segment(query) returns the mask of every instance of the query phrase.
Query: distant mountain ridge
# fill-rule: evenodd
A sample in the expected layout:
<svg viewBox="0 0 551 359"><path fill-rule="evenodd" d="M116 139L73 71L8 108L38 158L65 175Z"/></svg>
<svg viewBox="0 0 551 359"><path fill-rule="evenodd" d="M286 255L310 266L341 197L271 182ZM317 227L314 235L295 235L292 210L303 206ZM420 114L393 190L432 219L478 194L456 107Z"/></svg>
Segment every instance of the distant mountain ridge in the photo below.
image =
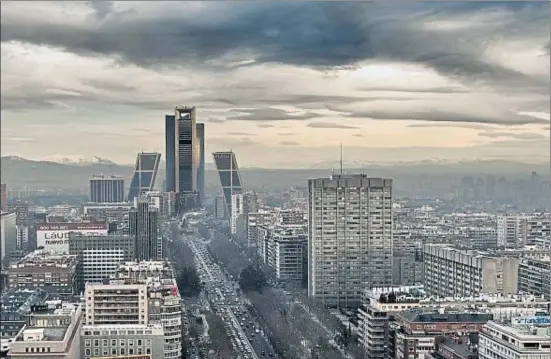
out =
<svg viewBox="0 0 551 359"><path fill-rule="evenodd" d="M135 166L119 164L104 158L80 158L75 162L73 157L69 162L62 159L55 159L62 162L41 160L37 161L16 156L1 157L1 183L7 183L9 189L19 189L30 188L34 189L61 190L70 189L87 193L89 180L94 174L117 175L125 177L127 189ZM455 162L431 160L415 163L373 164L351 163L343 163L344 171L350 173L359 172L374 176L382 176L394 178L402 182L412 178L420 178L424 181L432 181L438 178L447 178L451 181L459 181L462 176L473 176L490 174L527 177L533 170L545 177L549 177L549 166L544 164L531 164L509 161L471 161ZM244 185L254 189L265 188L287 188L293 186L304 186L309 178L328 176L341 167L339 161L317 163L309 168L297 169L274 169L241 167ZM206 163L206 187L218 191L220 186L218 176L212 163ZM164 163L161 163L155 187L161 188L165 177Z"/></svg>

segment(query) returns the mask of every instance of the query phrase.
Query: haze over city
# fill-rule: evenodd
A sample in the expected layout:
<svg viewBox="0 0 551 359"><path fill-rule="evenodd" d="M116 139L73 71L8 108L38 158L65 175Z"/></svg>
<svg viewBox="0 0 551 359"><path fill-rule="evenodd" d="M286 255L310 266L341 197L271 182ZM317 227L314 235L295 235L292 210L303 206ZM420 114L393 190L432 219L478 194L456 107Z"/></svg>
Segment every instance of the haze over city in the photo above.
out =
<svg viewBox="0 0 551 359"><path fill-rule="evenodd" d="M230 2L89 2L32 2L8 2L2 2L2 156L15 155L33 159L98 156L120 163L133 163L137 151L164 151L164 118L178 103L197 106L197 119L206 123L206 152L234 149L243 166L274 167L299 167L339 158L339 144L343 142L346 161L376 162L497 159L541 163L549 162L549 3L420 3L416 4L267 2L234 3Z"/></svg>

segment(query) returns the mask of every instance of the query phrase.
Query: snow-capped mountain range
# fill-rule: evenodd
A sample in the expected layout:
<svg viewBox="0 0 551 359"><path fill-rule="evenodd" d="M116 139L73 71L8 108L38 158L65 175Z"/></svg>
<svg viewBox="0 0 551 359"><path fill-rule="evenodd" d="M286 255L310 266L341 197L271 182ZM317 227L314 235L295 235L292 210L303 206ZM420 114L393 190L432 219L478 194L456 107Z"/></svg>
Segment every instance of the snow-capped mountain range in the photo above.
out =
<svg viewBox="0 0 551 359"><path fill-rule="evenodd" d="M108 159L96 156L70 155L72 156L61 155L63 156L52 156L41 159L44 161L53 162L62 164L73 165L80 165L82 166L98 164L107 165L115 165L116 163Z"/></svg>

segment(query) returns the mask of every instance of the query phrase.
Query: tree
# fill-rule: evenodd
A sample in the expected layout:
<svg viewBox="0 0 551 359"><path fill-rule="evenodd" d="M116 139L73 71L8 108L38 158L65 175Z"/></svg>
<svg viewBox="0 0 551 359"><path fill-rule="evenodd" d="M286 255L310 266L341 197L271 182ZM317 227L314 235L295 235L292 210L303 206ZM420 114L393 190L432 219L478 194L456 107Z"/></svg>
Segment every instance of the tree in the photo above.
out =
<svg viewBox="0 0 551 359"><path fill-rule="evenodd" d="M186 297L190 297L198 295L202 290L200 279L198 275L197 271L194 267L190 267L186 266L179 271L177 277L177 285L181 296Z"/></svg>
<svg viewBox="0 0 551 359"><path fill-rule="evenodd" d="M267 281L266 277L260 267L256 267L249 265L242 270L239 279L239 284L241 288L244 292L255 291L262 292L262 289L267 285Z"/></svg>

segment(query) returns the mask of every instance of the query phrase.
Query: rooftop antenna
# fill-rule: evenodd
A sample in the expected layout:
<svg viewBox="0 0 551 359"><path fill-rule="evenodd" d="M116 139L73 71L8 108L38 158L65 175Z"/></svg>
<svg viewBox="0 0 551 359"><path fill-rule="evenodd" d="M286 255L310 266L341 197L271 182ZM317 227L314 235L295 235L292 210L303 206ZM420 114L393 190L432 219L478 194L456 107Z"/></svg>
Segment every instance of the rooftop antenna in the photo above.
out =
<svg viewBox="0 0 551 359"><path fill-rule="evenodd" d="M342 141L340 144L340 174L342 177L343 173L343 150Z"/></svg>

